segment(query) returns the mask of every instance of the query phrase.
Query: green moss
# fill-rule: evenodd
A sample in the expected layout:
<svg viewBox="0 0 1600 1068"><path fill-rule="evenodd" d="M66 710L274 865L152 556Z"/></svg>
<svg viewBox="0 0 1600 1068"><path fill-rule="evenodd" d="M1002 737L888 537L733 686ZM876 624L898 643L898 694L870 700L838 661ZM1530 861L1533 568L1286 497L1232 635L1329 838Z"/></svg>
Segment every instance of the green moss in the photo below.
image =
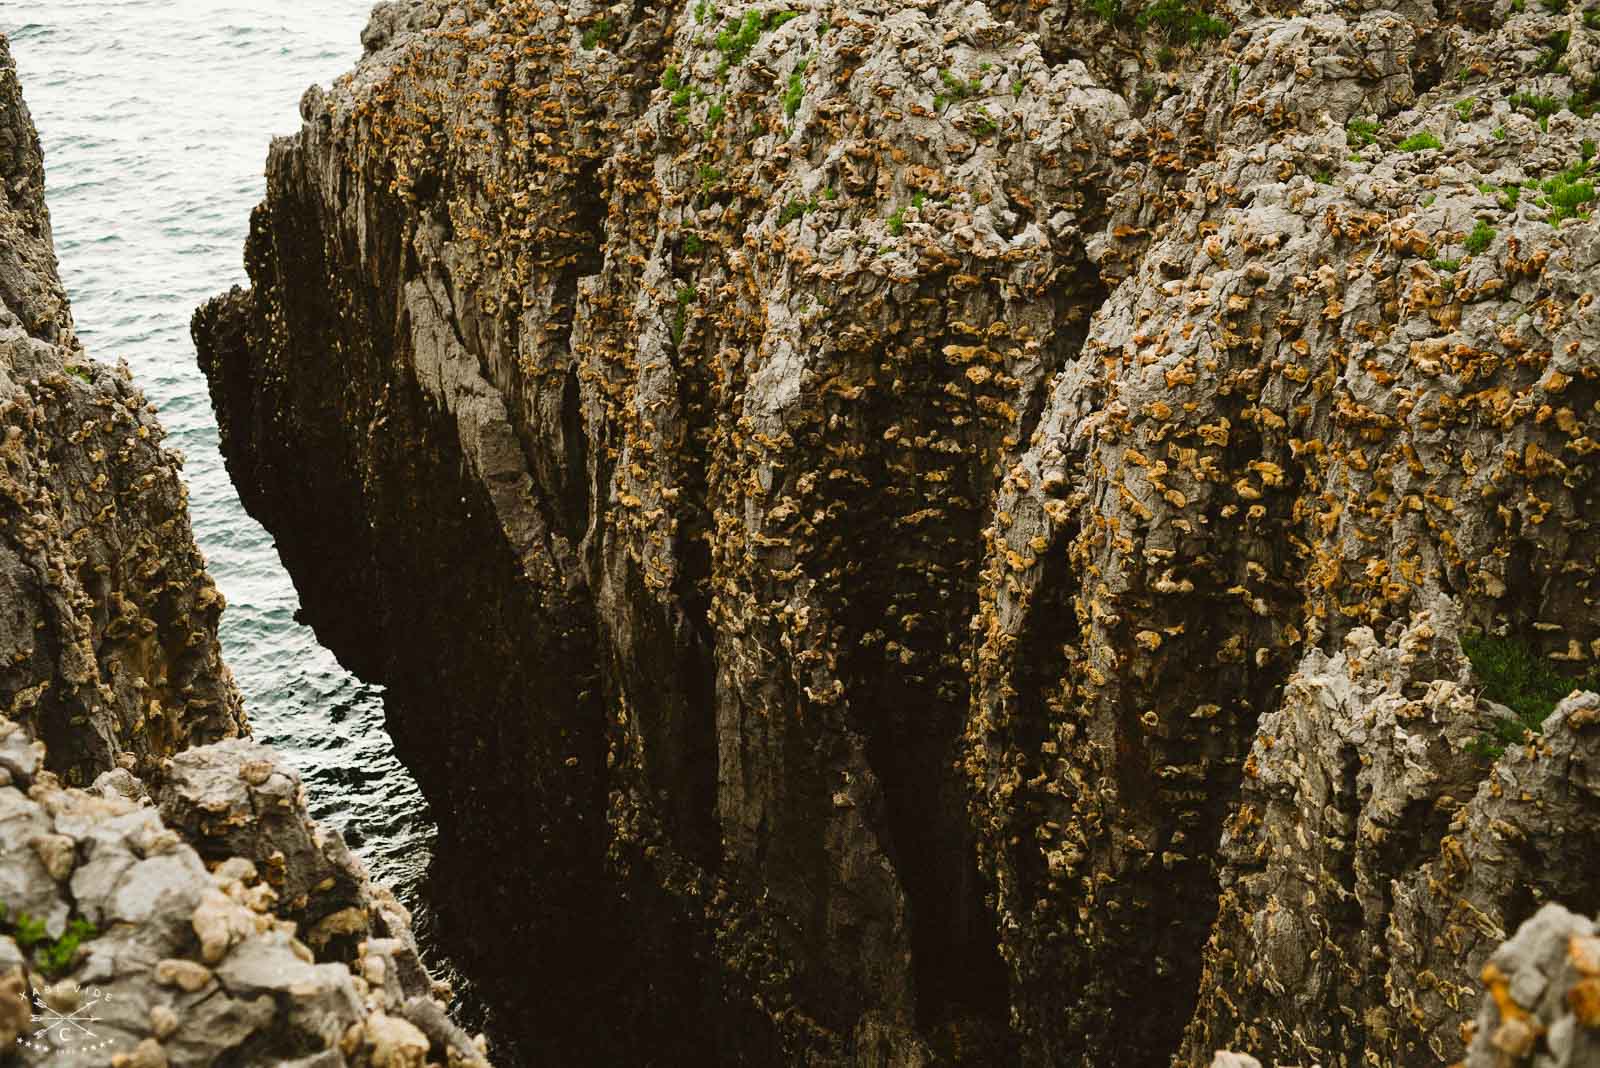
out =
<svg viewBox="0 0 1600 1068"><path fill-rule="evenodd" d="M683 81L676 65L668 65L662 74L661 86L670 92L677 92L683 85Z"/></svg>
<svg viewBox="0 0 1600 1068"><path fill-rule="evenodd" d="M1437 258L1429 262L1430 266L1437 271L1453 273L1460 269L1460 259Z"/></svg>
<svg viewBox="0 0 1600 1068"><path fill-rule="evenodd" d="M726 114L726 110L725 105L720 101L716 101L708 108L706 124L708 129L714 129L722 121Z"/></svg>
<svg viewBox="0 0 1600 1068"><path fill-rule="evenodd" d="M1476 104L1476 98L1470 96L1457 102L1454 107L1461 121L1465 122L1470 120L1473 111Z"/></svg>
<svg viewBox="0 0 1600 1068"><path fill-rule="evenodd" d="M1464 242L1464 246L1467 252L1472 255L1479 255L1488 248L1495 235L1495 230L1482 220L1478 220L1474 228Z"/></svg>
<svg viewBox="0 0 1600 1068"><path fill-rule="evenodd" d="M1437 137L1428 131L1424 130L1412 135L1400 142L1398 146L1401 151L1412 152L1443 148L1442 144Z"/></svg>
<svg viewBox="0 0 1600 1068"><path fill-rule="evenodd" d="M1509 708L1516 716L1516 722L1499 721L1491 731L1480 737L1477 749L1489 756L1498 756L1508 744L1520 742L1527 731L1538 733L1559 702L1575 690L1600 690L1600 673L1592 673L1586 678L1576 679L1563 675L1538 656L1528 644L1515 639L1469 634L1462 638L1462 646L1482 687L1481 696Z"/></svg>
<svg viewBox="0 0 1600 1068"><path fill-rule="evenodd" d="M1372 145L1376 142L1379 125L1375 122L1358 119L1351 119L1347 124L1347 145L1354 148L1360 148Z"/></svg>
<svg viewBox="0 0 1600 1068"><path fill-rule="evenodd" d="M1557 174L1540 182L1535 202L1547 208L1551 225L1558 226L1569 217L1587 218L1588 213L1579 208L1595 200L1597 191L1587 175L1595 155L1595 142L1586 139L1582 144L1581 159Z"/></svg>
<svg viewBox="0 0 1600 1068"><path fill-rule="evenodd" d="M978 117L975 127L976 131L981 138L992 135L998 131L998 126L986 108L980 105L975 109Z"/></svg>
<svg viewBox="0 0 1600 1068"><path fill-rule="evenodd" d="M92 383L92 376L91 372L88 368L78 365L69 363L64 366L65 372L78 378L86 383Z"/></svg>
<svg viewBox="0 0 1600 1068"><path fill-rule="evenodd" d="M749 11L732 25L718 33L715 40L715 46L722 56L718 71L719 77L725 78L728 69L741 63L765 34L800 16L798 12L785 10L763 15L754 11Z"/></svg>
<svg viewBox="0 0 1600 1068"><path fill-rule="evenodd" d="M70 970L82 944L95 938L98 932L92 924L81 918L71 919L60 939L51 939L44 921L19 911L13 920L6 906L0 903L0 933L9 934L23 951L31 953L34 964L47 977L54 979Z"/></svg>
<svg viewBox="0 0 1600 1068"><path fill-rule="evenodd" d="M603 17L583 33L581 41L582 47L586 50L593 50L602 42L609 38L614 28L611 20L607 17Z"/></svg>
<svg viewBox="0 0 1600 1068"><path fill-rule="evenodd" d="M779 220L780 227L786 225L817 207L816 200L791 200L784 207L780 213Z"/></svg>
<svg viewBox="0 0 1600 1068"><path fill-rule="evenodd" d="M1545 45L1537 61L1538 70L1547 73L1555 72L1559 66L1569 46L1570 40L1570 31L1562 30L1554 33L1546 39Z"/></svg>
<svg viewBox="0 0 1600 1068"><path fill-rule="evenodd" d="M804 98L804 83L803 76L807 66L807 60L803 58L797 62L794 72L790 75L787 86L782 98L784 113L790 119L794 118Z"/></svg>
<svg viewBox="0 0 1600 1068"><path fill-rule="evenodd" d="M1543 119L1561 110L1562 104L1551 96L1527 92L1518 92L1511 95L1508 99L1509 105L1514 109L1523 109L1531 111L1538 117Z"/></svg>
<svg viewBox="0 0 1600 1068"><path fill-rule="evenodd" d="M698 291L692 286L685 285L679 288L675 296L676 307L673 324L672 333L674 345L681 345L686 332L688 307L698 298Z"/></svg>
<svg viewBox="0 0 1600 1068"><path fill-rule="evenodd" d="M1232 31L1232 24L1179 0L1156 0L1141 11L1135 19L1135 25L1142 31L1153 25L1162 28L1170 40L1198 46L1208 41L1225 39Z"/></svg>
<svg viewBox="0 0 1600 1068"><path fill-rule="evenodd" d="M1516 206L1520 197L1521 183L1511 181L1501 191L1501 206L1507 210L1513 210Z"/></svg>

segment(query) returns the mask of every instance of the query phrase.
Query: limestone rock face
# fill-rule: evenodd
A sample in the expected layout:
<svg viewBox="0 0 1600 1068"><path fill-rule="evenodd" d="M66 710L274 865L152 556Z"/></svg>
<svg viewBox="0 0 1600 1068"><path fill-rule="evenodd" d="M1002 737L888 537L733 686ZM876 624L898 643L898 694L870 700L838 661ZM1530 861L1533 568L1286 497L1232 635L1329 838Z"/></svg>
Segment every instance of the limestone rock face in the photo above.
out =
<svg viewBox="0 0 1600 1068"><path fill-rule="evenodd" d="M96 1063L185 1066L239 1065L464 1065L485 1063L481 1049L448 1020L419 961L405 910L362 878L353 900L363 907L362 941L328 952L280 901L279 887L299 885L321 871L298 854L276 854L277 870L262 870L247 856L231 856L210 868L151 802L129 800L108 773L90 791L62 787L55 775L38 769L0 789L0 891L9 904L6 933L0 935L0 1033L19 1064L45 1066L88 1056ZM181 758L248 782L267 764L274 776L295 781L268 751L224 743L190 750ZM46 954L79 922L90 926L74 952L49 961ZM62 843L66 862L57 868L40 842ZM45 926L43 942L24 935L24 916ZM0 720L0 731L18 729L9 720ZM300 802L298 821L308 824Z"/></svg>
<svg viewBox="0 0 1600 1068"><path fill-rule="evenodd" d="M0 35L0 1058L7 1064L172 1067L482 1065L483 1048L451 1022L419 957L408 913L387 890L373 886L340 837L310 821L299 777L268 749L240 737L246 723L232 677L220 660L215 630L222 605L192 538L177 457L160 448L161 428L127 375L89 362L77 341L55 265L37 136L21 98L6 39Z"/></svg>
<svg viewBox="0 0 1600 1068"><path fill-rule="evenodd" d="M1542 1063L1573 1066L1600 1063L1600 943L1594 922L1550 903L1521 925L1514 937L1496 950L1483 968L1481 979L1486 992L1473 1026L1473 1040L1464 1068L1503 1068Z"/></svg>
<svg viewBox="0 0 1600 1068"><path fill-rule="evenodd" d="M1476 743L1496 720L1459 648L1468 629L1514 636L1576 676L1600 659L1594 597L1600 242L1580 187L1595 150L1588 25L1533 4L1108 5L939 3L592 5L428 1L378 5L353 73L302 98L302 131L273 145L246 255L252 283L201 308L194 331L242 499L275 535L319 636L387 694L395 739L441 819L442 918L454 946L515 1029L574 1060L827 1064L1203 1064L1228 1047L1270 1063L1417 1064L1460 1058L1476 969L1542 899L1593 893L1587 850L1591 798L1565 771L1592 759L1584 705L1568 705L1537 740L1495 757Z"/></svg>
<svg viewBox="0 0 1600 1068"><path fill-rule="evenodd" d="M216 630L223 603L192 540L178 457L161 447L163 431L123 367L114 371L88 360L76 339L69 307L57 275L38 140L21 95L7 44L0 38L0 606L0 711L47 745L51 767L79 785L123 761L143 769L177 749L238 734L244 713L230 674L220 659Z"/></svg>

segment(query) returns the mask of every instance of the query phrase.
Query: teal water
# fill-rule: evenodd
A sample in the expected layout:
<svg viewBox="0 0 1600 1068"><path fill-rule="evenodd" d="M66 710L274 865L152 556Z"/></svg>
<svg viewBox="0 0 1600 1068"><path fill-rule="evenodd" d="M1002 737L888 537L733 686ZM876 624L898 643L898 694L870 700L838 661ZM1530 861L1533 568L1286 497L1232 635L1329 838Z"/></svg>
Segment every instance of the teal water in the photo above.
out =
<svg viewBox="0 0 1600 1068"><path fill-rule="evenodd" d="M109 364L125 358L169 431L168 445L184 453L194 534L228 603L222 624L223 648L248 704L257 737L281 749L301 772L315 816L339 827L376 873L413 906L429 857L433 831L423 799L392 751L384 726L381 691L354 678L294 618L299 601L268 534L245 513L224 470L215 422L188 333L189 316L199 302L245 280L241 258L250 212L264 193L263 168L269 139L298 127L298 100L309 83L326 84L360 58L359 34L372 0L270 0L248 4L198 0L0 0L0 31L9 37L28 103L45 149L49 203L63 280L73 302L78 330L91 356Z"/></svg>

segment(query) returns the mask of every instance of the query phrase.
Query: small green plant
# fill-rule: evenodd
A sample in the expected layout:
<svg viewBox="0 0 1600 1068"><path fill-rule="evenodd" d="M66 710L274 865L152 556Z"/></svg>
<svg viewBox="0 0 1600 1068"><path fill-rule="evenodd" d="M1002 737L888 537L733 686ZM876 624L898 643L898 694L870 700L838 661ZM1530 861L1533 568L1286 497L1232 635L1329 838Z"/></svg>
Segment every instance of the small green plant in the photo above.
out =
<svg viewBox="0 0 1600 1068"><path fill-rule="evenodd" d="M1542 6L1551 14L1562 14L1566 12L1568 7L1568 0L1540 0Z"/></svg>
<svg viewBox="0 0 1600 1068"><path fill-rule="evenodd" d="M684 285L677 290L675 297L676 307L672 330L672 337L675 346L680 345L686 333L688 308L698 297L698 291L692 286Z"/></svg>
<svg viewBox="0 0 1600 1068"><path fill-rule="evenodd" d="M888 228L892 235L899 236L903 234L905 225L904 220L905 208L902 206L892 213L887 222Z"/></svg>
<svg viewBox="0 0 1600 1068"><path fill-rule="evenodd" d="M691 256L700 254L704 247L704 242L697 234L691 233L685 236L683 247L684 253Z"/></svg>
<svg viewBox="0 0 1600 1068"><path fill-rule="evenodd" d="M1519 13L1523 13L1526 9L1526 0L1512 0L1511 7L1514 12Z"/></svg>
<svg viewBox="0 0 1600 1068"><path fill-rule="evenodd" d="M1120 19L1122 15L1121 0L1089 0L1088 9L1107 23L1114 23Z"/></svg>
<svg viewBox="0 0 1600 1068"><path fill-rule="evenodd" d="M1426 208L1431 207L1436 200L1437 194L1429 193L1421 202L1421 207Z"/></svg>
<svg viewBox="0 0 1600 1068"><path fill-rule="evenodd" d="M837 199L838 193L834 187L830 186L824 189L823 194L824 199L832 201Z"/></svg>
<svg viewBox="0 0 1600 1068"><path fill-rule="evenodd" d="M64 366L64 370L69 374L74 376L86 383L92 383L92 375L89 369L80 365L68 363Z"/></svg>
<svg viewBox="0 0 1600 1068"><path fill-rule="evenodd" d="M1505 140L1507 136L1507 132L1504 126L1500 126L1495 128L1492 132L1494 138L1501 141Z"/></svg>
<svg viewBox="0 0 1600 1068"><path fill-rule="evenodd" d="M96 928L83 918L72 918L59 939L51 939L45 922L20 911L13 920L6 905L0 904L0 933L9 934L19 947L26 952L31 952L34 964L46 977L54 979L69 971L74 963L81 945L97 936Z"/></svg>
<svg viewBox="0 0 1600 1068"><path fill-rule="evenodd" d="M582 47L586 50L593 50L611 35L613 28L611 20L607 17L603 17L583 33L581 41Z"/></svg>
<svg viewBox="0 0 1600 1068"><path fill-rule="evenodd" d="M1379 127L1376 122L1359 119L1352 119L1347 124L1347 145L1354 148L1362 148L1376 143Z"/></svg>
<svg viewBox="0 0 1600 1068"><path fill-rule="evenodd" d="M1581 158L1557 174L1540 182L1535 202L1548 209L1550 225L1557 227L1568 218L1587 218L1587 212L1579 210L1582 206L1596 200L1595 186L1586 177L1596 153L1595 142L1586 139L1581 145Z"/></svg>
<svg viewBox="0 0 1600 1068"><path fill-rule="evenodd" d="M1561 103L1551 96L1523 91L1519 91L1508 97L1508 103L1514 109L1526 109L1542 120L1562 109Z"/></svg>
<svg viewBox="0 0 1600 1068"><path fill-rule="evenodd" d="M697 0L694 10L694 13L697 24L703 25L707 22L710 12L710 5L708 0Z"/></svg>
<svg viewBox="0 0 1600 1068"><path fill-rule="evenodd" d="M1021 99L1025 89L1025 82L1019 79L1014 81L1012 87L1013 95L1015 99Z"/></svg>
<svg viewBox="0 0 1600 1068"><path fill-rule="evenodd" d="M1437 258L1429 262L1431 267L1436 271L1453 273L1460 269L1460 259Z"/></svg>
<svg viewBox="0 0 1600 1068"><path fill-rule="evenodd" d="M1562 60L1566 53L1570 42L1570 31L1562 30L1554 33L1546 39L1545 44L1537 60L1537 68L1544 73L1554 73L1562 64Z"/></svg>
<svg viewBox="0 0 1600 1068"><path fill-rule="evenodd" d="M949 69L940 69L940 79L946 87L951 98L960 99L979 93L982 89L979 80L964 81L957 76Z"/></svg>
<svg viewBox="0 0 1600 1068"><path fill-rule="evenodd" d="M784 226L816 208L817 204L815 200L806 201L802 200L790 200L781 211L779 218L779 227Z"/></svg>
<svg viewBox="0 0 1600 1068"><path fill-rule="evenodd" d="M1591 673L1587 678L1574 679L1557 672L1526 644L1515 639L1467 633L1462 640L1462 646L1481 684L1483 696L1510 709L1517 718L1513 721L1500 721L1478 738L1480 755L1498 757L1507 745L1521 742L1527 732L1539 733L1545 720L1560 701L1576 689L1600 689L1600 673Z"/></svg>
<svg viewBox="0 0 1600 1068"><path fill-rule="evenodd" d="M979 137L987 137L997 132L998 126L986 108L980 105L975 109L978 117L975 127Z"/></svg>
<svg viewBox="0 0 1600 1068"><path fill-rule="evenodd" d="M1470 120L1473 111L1476 104L1476 98L1470 96L1457 102L1454 107L1461 121L1465 122Z"/></svg>
<svg viewBox="0 0 1600 1068"><path fill-rule="evenodd" d="M807 66L807 60L803 58L797 62L794 72L790 75L786 90L783 95L783 107L786 117L793 119L797 113L804 97L804 83L803 76Z"/></svg>
<svg viewBox="0 0 1600 1068"><path fill-rule="evenodd" d="M1232 32L1232 24L1206 12L1190 6L1182 0L1155 0L1136 15L1135 24L1142 32L1153 24L1163 29L1171 41L1198 46L1212 39L1223 40Z"/></svg>
<svg viewBox="0 0 1600 1068"><path fill-rule="evenodd" d="M1324 167L1313 174L1313 179L1317 184L1332 185L1332 172Z"/></svg>
<svg viewBox="0 0 1600 1068"><path fill-rule="evenodd" d="M1231 88L1234 93L1238 92L1241 76L1241 68L1236 64L1231 66L1229 71Z"/></svg>
<svg viewBox="0 0 1600 1068"><path fill-rule="evenodd" d="M714 129L726 117L726 108L723 102L719 100L710 105L707 110L706 125L708 129Z"/></svg>
<svg viewBox="0 0 1600 1068"><path fill-rule="evenodd" d="M1464 241L1464 249L1471 255L1477 256L1485 251L1493 241L1496 231L1485 221L1480 219L1476 223L1473 230Z"/></svg>
<svg viewBox="0 0 1600 1068"><path fill-rule="evenodd" d="M1600 29L1600 7L1592 7L1584 10L1582 14L1583 23L1587 29Z"/></svg>
<svg viewBox="0 0 1600 1068"><path fill-rule="evenodd" d="M676 65L668 65L664 71L661 80L661 86L671 92L677 92L683 85L683 81Z"/></svg>
<svg viewBox="0 0 1600 1068"><path fill-rule="evenodd" d="M1400 142L1398 148L1405 152L1414 152L1433 149L1439 149L1443 147L1439 139L1429 131L1424 130L1410 136Z"/></svg>
<svg viewBox="0 0 1600 1068"><path fill-rule="evenodd" d="M799 16L799 12L784 10L763 15L754 11L746 12L743 17L718 33L715 40L715 46L722 56L718 69L718 80L725 79L729 69L742 63L764 34L781 26Z"/></svg>
<svg viewBox="0 0 1600 1068"><path fill-rule="evenodd" d="M701 187L703 193L708 193L721 182L723 175L719 168L709 165L701 165L698 170L698 176Z"/></svg>

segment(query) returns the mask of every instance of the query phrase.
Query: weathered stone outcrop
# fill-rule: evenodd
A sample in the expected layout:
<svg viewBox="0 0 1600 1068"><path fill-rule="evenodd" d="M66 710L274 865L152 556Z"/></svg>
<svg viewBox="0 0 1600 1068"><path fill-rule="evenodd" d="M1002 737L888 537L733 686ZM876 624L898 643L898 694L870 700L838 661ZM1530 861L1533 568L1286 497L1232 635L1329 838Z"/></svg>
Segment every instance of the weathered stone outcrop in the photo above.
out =
<svg viewBox="0 0 1600 1068"><path fill-rule="evenodd" d="M103 774L90 791L64 787L42 767L42 746L15 744L24 731L8 720L0 720L9 784L0 787L0 889L9 907L0 938L0 1039L18 1064L111 1063L128 1068L216 1064L410 1066L484 1064L482 1050L450 1022L418 957L407 912L388 893L373 888L348 855L320 861L274 849L265 856L247 846L210 866L142 793L140 782L123 770ZM282 800L270 819L301 837L323 836L307 817L298 778L261 747L229 741L184 752L168 772L161 794L186 798L231 827L254 824L262 792ZM328 953L330 923L301 923L292 893L319 875L353 888L333 933L362 936L342 953ZM47 956L79 922L90 926L75 952L53 961ZM25 933L28 921L41 925L46 937ZM197 766L209 780L197 790Z"/></svg>
<svg viewBox="0 0 1600 1068"><path fill-rule="evenodd" d="M1516 1068L1530 1064L1581 1065L1600 1063L1600 943L1594 922L1553 904L1545 906L1519 928L1513 938L1493 952L1480 977L1487 992L1472 1027L1473 1037L1465 1068Z"/></svg>
<svg viewBox="0 0 1600 1068"><path fill-rule="evenodd" d="M231 675L221 661L215 632L223 603L192 540L178 457L161 447L163 431L124 367L113 371L88 360L75 336L70 309L57 274L38 139L21 95L7 44L0 38L0 606L0 710L48 744L52 768L79 785L120 763L145 770L171 751L239 733L244 715Z"/></svg>
<svg viewBox="0 0 1600 1068"><path fill-rule="evenodd" d="M1575 675L1599 658L1595 453L1600 435L1596 223L1571 210L1600 126L1587 116L1594 31L1577 15L1441 4L1198 7L979 3L602 7L429 1L378 5L354 73L303 98L301 133L275 143L245 258L253 283L201 308L194 329L242 499L274 533L318 633L355 670L386 685L395 740L441 818L440 903L462 957L517 1027L570 1059L841 1063L1205 1064L1223 1046L1289 1062L1416 1064L1460 1058L1476 969L1539 900L1594 892L1578 841L1592 842L1593 799L1568 773L1594 752L1580 702L1498 760L1475 742L1495 721L1458 646L1465 629L1515 636Z"/></svg>
<svg viewBox="0 0 1600 1068"><path fill-rule="evenodd" d="M240 737L245 715L215 638L222 603L192 538L177 457L161 448L162 429L123 367L113 372L88 360L77 340L55 264L38 139L21 97L7 40L0 34L0 1061L29 1065L112 1065L119 1068L297 1065L413 1068L483 1064L483 1048L452 1023L418 956L407 910L369 878L339 837L312 823L298 776L267 749Z"/></svg>

